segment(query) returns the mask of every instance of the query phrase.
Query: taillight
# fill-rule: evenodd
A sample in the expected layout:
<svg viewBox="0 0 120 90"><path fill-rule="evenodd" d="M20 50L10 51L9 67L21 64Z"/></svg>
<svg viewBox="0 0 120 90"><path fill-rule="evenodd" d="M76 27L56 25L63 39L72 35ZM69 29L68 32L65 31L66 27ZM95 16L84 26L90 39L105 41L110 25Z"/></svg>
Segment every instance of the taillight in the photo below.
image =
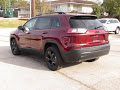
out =
<svg viewBox="0 0 120 90"><path fill-rule="evenodd" d="M83 28L73 28L69 29L67 33L86 33L87 29Z"/></svg>
<svg viewBox="0 0 120 90"><path fill-rule="evenodd" d="M75 49L80 49L81 47L80 46L76 46L76 47L73 48Z"/></svg>

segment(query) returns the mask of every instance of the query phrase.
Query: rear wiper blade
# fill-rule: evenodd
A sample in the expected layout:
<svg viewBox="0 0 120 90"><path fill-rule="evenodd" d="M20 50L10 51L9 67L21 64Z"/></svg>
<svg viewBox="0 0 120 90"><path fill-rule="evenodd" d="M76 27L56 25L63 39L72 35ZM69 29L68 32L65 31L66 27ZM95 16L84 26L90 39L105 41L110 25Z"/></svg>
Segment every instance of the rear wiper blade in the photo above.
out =
<svg viewBox="0 0 120 90"><path fill-rule="evenodd" d="M95 27L94 29L97 29L104 26L97 26L99 27Z"/></svg>

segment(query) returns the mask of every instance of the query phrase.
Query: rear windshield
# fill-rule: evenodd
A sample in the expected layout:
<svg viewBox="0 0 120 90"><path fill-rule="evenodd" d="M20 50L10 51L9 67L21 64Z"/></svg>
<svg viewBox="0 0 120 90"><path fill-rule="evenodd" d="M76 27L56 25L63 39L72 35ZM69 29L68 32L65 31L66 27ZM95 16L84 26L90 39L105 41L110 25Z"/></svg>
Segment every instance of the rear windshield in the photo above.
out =
<svg viewBox="0 0 120 90"><path fill-rule="evenodd" d="M106 23L107 20L98 20L102 23Z"/></svg>
<svg viewBox="0 0 120 90"><path fill-rule="evenodd" d="M99 20L92 18L94 19L90 18L71 18L69 19L70 27L73 28L85 28L89 30L100 29L104 29L102 23L101 25L100 21L97 21Z"/></svg>

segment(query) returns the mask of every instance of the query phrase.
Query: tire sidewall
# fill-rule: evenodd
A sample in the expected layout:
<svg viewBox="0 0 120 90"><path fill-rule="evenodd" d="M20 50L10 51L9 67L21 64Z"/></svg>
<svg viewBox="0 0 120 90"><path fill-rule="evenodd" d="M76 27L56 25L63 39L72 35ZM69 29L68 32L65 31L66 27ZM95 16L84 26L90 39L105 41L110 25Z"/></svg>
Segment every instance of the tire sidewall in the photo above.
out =
<svg viewBox="0 0 120 90"><path fill-rule="evenodd" d="M49 69L54 71L60 69L60 68L62 65L61 60L62 62L62 59L58 50L56 47L49 47L46 51L44 56L46 63L46 64ZM49 51L51 51L55 53L56 59L56 66L53 68L51 67L46 58L48 50Z"/></svg>
<svg viewBox="0 0 120 90"><path fill-rule="evenodd" d="M120 29L117 27L115 33L115 34L119 34Z"/></svg>
<svg viewBox="0 0 120 90"><path fill-rule="evenodd" d="M20 51L18 47L17 43L15 39L13 39L10 44L11 46L11 50L14 55L19 55L20 53ZM13 51L12 48L12 43L13 41L16 45L16 49L17 47L16 51Z"/></svg>

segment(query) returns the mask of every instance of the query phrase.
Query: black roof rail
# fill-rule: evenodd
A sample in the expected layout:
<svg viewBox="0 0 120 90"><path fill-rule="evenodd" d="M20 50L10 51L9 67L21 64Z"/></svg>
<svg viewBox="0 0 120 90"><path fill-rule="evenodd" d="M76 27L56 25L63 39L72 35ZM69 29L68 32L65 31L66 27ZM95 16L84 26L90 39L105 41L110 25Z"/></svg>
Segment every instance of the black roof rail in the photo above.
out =
<svg viewBox="0 0 120 90"><path fill-rule="evenodd" d="M56 14L54 13L63 14L67 14L64 12L52 12L48 13L42 13L35 16L38 16L46 14Z"/></svg>

